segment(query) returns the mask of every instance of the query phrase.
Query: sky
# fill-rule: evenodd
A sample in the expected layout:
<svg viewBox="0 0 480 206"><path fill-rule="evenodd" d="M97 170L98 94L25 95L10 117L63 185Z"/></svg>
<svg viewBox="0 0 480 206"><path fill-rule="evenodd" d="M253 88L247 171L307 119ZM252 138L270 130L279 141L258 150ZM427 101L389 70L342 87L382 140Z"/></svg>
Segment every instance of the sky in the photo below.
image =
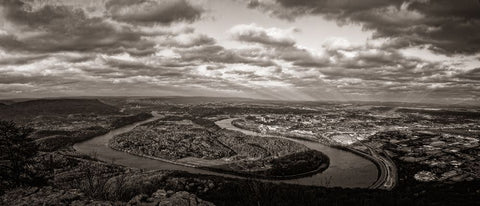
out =
<svg viewBox="0 0 480 206"><path fill-rule="evenodd" d="M480 0L226 0L1 0L0 5L0 99L76 96L209 96L308 101L393 101L456 104L463 103L480 104Z"/></svg>

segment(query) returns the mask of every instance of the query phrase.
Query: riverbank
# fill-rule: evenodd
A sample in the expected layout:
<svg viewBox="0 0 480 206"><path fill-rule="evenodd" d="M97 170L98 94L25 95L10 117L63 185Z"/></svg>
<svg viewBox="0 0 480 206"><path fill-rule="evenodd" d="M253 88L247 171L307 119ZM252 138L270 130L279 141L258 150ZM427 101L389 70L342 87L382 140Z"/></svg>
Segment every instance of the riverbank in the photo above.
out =
<svg viewBox="0 0 480 206"><path fill-rule="evenodd" d="M115 150L138 156L166 162L173 164L229 174L250 178L287 180L308 176L322 171L328 167L328 157L319 151L309 149L301 144L287 140L276 138L254 137L235 131L217 129L214 133L188 119L179 118L172 122L170 117L167 121L163 119L140 125L127 132L113 136L108 142L108 146ZM213 121L203 119L201 122L216 125Z"/></svg>
<svg viewBox="0 0 480 206"><path fill-rule="evenodd" d="M357 188L367 188L377 180L377 168L372 162L352 153L342 151L320 144L308 142L301 142L309 146L306 147L325 153L330 158L329 167L318 173L323 168L319 168L315 173L308 176L285 180L264 180L280 183L332 187ZM106 134L75 145L74 148L81 153L88 155L94 154L96 158L104 161L135 168L150 170L175 170L188 172L194 174L204 174L235 178L246 178L241 176L206 170L200 168L190 167L138 156L115 150L107 146L109 141L113 136L124 133L129 131L138 125L152 121L159 118L158 116L151 119L114 130ZM224 128L229 127L235 128L228 122L232 119L223 119L214 123Z"/></svg>
<svg viewBox="0 0 480 206"><path fill-rule="evenodd" d="M303 144L309 148L322 152L330 158L329 167L324 171L321 174L323 181L328 182L328 186L339 184L340 181L344 185L348 184L345 180L353 182L363 179L368 181L363 181L361 187L370 188L374 183L378 181L379 173L380 171L374 161L370 159L352 152L349 149L332 147L328 145L309 140L298 139L275 135L263 134L236 127L230 123L239 118L231 118L215 122L222 128L241 132L250 135L263 136L265 137L285 139Z"/></svg>
<svg viewBox="0 0 480 206"><path fill-rule="evenodd" d="M306 172L299 173L291 175L283 175L279 176L273 175L262 175L261 173L265 171L242 172L232 170L228 170L217 167L218 168L212 167L200 167L200 168L212 171L224 173L243 177L255 179L278 180L292 180L300 178L307 177L320 173L327 169L329 166L329 161L330 163L328 156L327 156L322 153L317 153L320 157L320 164L313 169ZM316 152L314 151L307 151L310 152Z"/></svg>
<svg viewBox="0 0 480 206"><path fill-rule="evenodd" d="M370 150L371 154L356 150L352 148L338 145L334 145L322 143L317 141L312 141L311 139L279 136L276 134L264 134L249 130L244 128L256 128L254 127L246 127L242 124L238 124L238 119L232 119L231 124L235 127L237 127L236 131L243 131L250 134L256 133L259 135L274 137L292 139L299 141L315 142L316 143L323 144L326 146L355 154L369 160L376 166L378 174L376 180L368 188L375 189L381 189L390 190L394 188L397 180L397 176L396 167L392 160L376 153L371 149Z"/></svg>

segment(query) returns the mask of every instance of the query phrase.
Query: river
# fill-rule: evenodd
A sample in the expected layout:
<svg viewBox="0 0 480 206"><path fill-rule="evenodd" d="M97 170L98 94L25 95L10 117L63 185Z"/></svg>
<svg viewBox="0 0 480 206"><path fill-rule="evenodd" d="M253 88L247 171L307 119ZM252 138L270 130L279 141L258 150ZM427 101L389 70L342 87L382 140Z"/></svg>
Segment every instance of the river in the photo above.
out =
<svg viewBox="0 0 480 206"><path fill-rule="evenodd" d="M375 164L369 160L363 157L350 152L334 148L318 143L287 138L288 139L302 144L312 149L320 151L325 154L330 158L330 166L324 171L311 176L288 180L262 180L264 181L281 182L295 184L334 187L346 187L351 188L353 187L366 188L370 187L378 178L378 170ZM147 120L113 130L108 133L74 145L74 149L81 153L92 156L100 160L125 166L149 170L174 170L185 171L191 173L213 175L228 177L241 178L237 176L204 170L196 168L178 165L161 161L133 155L123 152L111 149L108 145L109 140L117 135L128 132L137 126L146 123L159 119L158 114ZM257 133L235 127L231 123L234 118L214 122L222 128L239 131L249 135L261 135ZM274 139L279 137L270 137Z"/></svg>

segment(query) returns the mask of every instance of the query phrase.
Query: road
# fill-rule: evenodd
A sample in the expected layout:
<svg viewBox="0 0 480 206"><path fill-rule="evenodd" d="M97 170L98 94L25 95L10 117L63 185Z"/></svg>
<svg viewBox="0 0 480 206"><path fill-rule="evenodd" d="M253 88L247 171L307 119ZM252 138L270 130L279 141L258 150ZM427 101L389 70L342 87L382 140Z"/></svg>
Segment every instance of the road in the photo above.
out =
<svg viewBox="0 0 480 206"><path fill-rule="evenodd" d="M378 178L367 188L376 189L380 189L389 190L393 189L396 185L397 181L397 170L395 165L391 159L378 153L370 147L362 143L363 145L367 147L369 151L368 153L361 151L349 148L346 149L358 155L363 156L374 162L378 170ZM300 143L312 149L315 149L326 154L330 159L330 166L333 167L343 159L337 159L338 155L345 155L345 153L340 153L336 151L331 152L331 151L327 145L319 149L317 145L321 143L316 143L313 145L307 141L300 140L284 137L273 135L266 135L268 136L286 139ZM265 136L264 134L260 134L255 132L238 128L231 125L231 121L237 118L231 118L233 119L223 120L228 124L218 124L220 121L216 124L220 126L220 127L237 131L250 135L261 135ZM340 172L338 169L336 172Z"/></svg>
<svg viewBox="0 0 480 206"><path fill-rule="evenodd" d="M302 144L311 149L319 151L328 156L330 160L329 168L319 174L317 179L330 178L330 186L350 187L375 188L371 186L380 182L378 177L382 177L383 171L385 171L378 166L377 159L368 154L353 150L333 147L318 142L295 139L277 135L273 135L263 134L239 128L232 125L231 122L238 118L232 118L219 121L215 123L222 128L241 132L248 135L260 136L285 139Z"/></svg>
<svg viewBox="0 0 480 206"><path fill-rule="evenodd" d="M383 156L367 145L366 145L362 143L361 144L368 148L369 152L368 154L360 151L356 151L370 156L370 157L376 164L378 168L380 173L378 178L376 182L371 185L370 188L375 189L382 189L389 190L393 189L396 185L398 178L397 168L396 167L392 160L387 156Z"/></svg>

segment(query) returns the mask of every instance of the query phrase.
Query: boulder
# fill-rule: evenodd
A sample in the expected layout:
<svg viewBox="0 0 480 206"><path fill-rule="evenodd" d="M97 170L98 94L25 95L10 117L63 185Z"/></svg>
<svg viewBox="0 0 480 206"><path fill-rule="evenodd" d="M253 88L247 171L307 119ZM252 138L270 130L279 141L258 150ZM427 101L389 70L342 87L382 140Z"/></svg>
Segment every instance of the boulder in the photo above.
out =
<svg viewBox="0 0 480 206"><path fill-rule="evenodd" d="M199 198L195 195L184 191L179 191L181 192L177 192L170 197L161 201L158 206L182 206L186 205L193 206L210 206L214 205L214 204L207 201L204 201Z"/></svg>

